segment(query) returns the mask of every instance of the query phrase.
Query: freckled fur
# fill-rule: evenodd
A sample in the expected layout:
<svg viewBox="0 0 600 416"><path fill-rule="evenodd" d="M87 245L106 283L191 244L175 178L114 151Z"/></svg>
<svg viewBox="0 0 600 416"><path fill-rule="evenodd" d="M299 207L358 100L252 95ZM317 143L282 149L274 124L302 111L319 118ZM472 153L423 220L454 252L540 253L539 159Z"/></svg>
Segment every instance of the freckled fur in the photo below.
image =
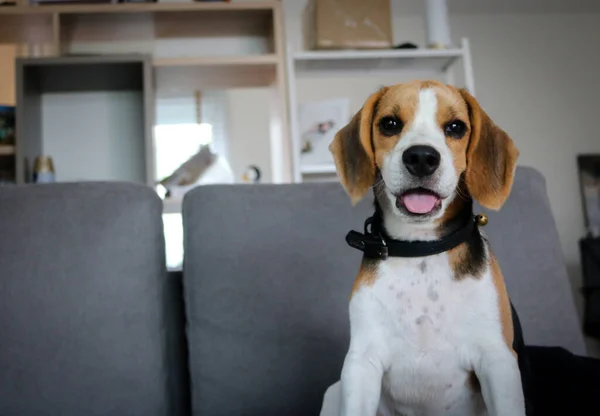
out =
<svg viewBox="0 0 600 416"><path fill-rule="evenodd" d="M473 360L473 341L501 346L503 352L508 352L503 336L491 269L487 268L480 279L469 279L457 284L448 265L448 253L428 257L430 273L422 275L420 271L420 259L393 258L383 262L375 262L377 279L368 286L363 285L354 293L350 306L351 332L364 335L351 341L349 356L360 356L367 340L371 346L381 345L372 359L387 369L382 376L382 401L378 415L393 415L398 412L412 416L414 409L420 409L422 415L486 415L481 392L473 389L472 379L476 366ZM432 286L439 296L434 302L430 296ZM382 409L386 406L390 407L387 413ZM403 293L402 300L398 296L399 292ZM446 388L448 384L454 385L451 389Z"/></svg>

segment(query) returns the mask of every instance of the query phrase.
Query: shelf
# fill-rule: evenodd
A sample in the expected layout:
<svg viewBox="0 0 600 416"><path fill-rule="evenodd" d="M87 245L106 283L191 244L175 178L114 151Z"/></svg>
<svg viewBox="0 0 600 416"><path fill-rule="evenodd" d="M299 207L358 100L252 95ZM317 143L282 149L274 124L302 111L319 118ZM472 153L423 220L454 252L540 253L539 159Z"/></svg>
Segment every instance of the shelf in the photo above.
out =
<svg viewBox="0 0 600 416"><path fill-rule="evenodd" d="M5 14L39 14L48 13L71 14L81 14L88 13L93 14L116 13L141 13L199 11L230 11L271 10L278 6L279 1L258 1L254 2L242 2L238 3L214 2L174 3L148 3L138 4L134 3L116 4L87 4L53 5L11 6L0 6L0 15Z"/></svg>
<svg viewBox="0 0 600 416"><path fill-rule="evenodd" d="M17 183L28 183L30 170L26 169L26 160L34 160L39 154L50 153L56 165L66 167L60 170L60 181L113 180L150 184L154 165L152 134L153 123L151 115L154 111L151 100L153 96L150 57L142 55L126 56L118 55L88 56L45 58L18 58L16 66L17 103L16 123L17 141L20 150L17 160Z"/></svg>
<svg viewBox="0 0 600 416"><path fill-rule="evenodd" d="M14 155L15 153L15 146L13 145L0 145L0 156L7 156Z"/></svg>
<svg viewBox="0 0 600 416"><path fill-rule="evenodd" d="M224 66L265 65L275 65L277 62L277 56L274 54L265 54L263 55L251 55L245 56L241 55L233 56L220 56L198 57L164 58L155 58L152 64L156 67L175 67L179 66L183 67L188 66Z"/></svg>
<svg viewBox="0 0 600 416"><path fill-rule="evenodd" d="M422 49L405 49L401 50L329 51L313 51L297 52L293 56L297 71L357 71L400 70L408 69L413 70L444 71L450 67L456 60L463 57L463 49L436 50Z"/></svg>
<svg viewBox="0 0 600 416"><path fill-rule="evenodd" d="M60 41L64 52L73 52L68 48L73 42L92 43L117 41L122 44L138 42L133 50L148 52L139 42L162 38L246 35L250 33L264 37L270 33L270 24L279 5L275 0L255 2L230 3L218 2L159 3L88 4L67 4L36 6L0 6L0 43L9 41L13 43L47 42Z"/></svg>
<svg viewBox="0 0 600 416"><path fill-rule="evenodd" d="M114 64L138 64L143 63L151 58L147 54L137 53L115 54L108 54L71 54L59 56L39 57L30 57L18 58L18 61L24 66L45 66L50 67L55 66L76 65L85 65Z"/></svg>
<svg viewBox="0 0 600 416"><path fill-rule="evenodd" d="M221 59L188 58L190 59L180 58L164 60L161 59L155 67L156 92L159 97L168 97L185 95L192 91L205 89L259 87L272 87L276 79L277 66L269 60L258 60L241 57L234 59L227 59L225 64Z"/></svg>
<svg viewBox="0 0 600 416"><path fill-rule="evenodd" d="M275 79L278 57L274 54L266 54L262 55L195 57L169 58L154 58L154 65L156 72L156 86L157 94L162 97L177 96L193 90L208 88L226 88L259 87L271 86Z"/></svg>
<svg viewBox="0 0 600 416"><path fill-rule="evenodd" d="M301 173L304 175L317 175L336 174L337 172L336 168L334 164L324 164L320 165L309 165L301 166Z"/></svg>

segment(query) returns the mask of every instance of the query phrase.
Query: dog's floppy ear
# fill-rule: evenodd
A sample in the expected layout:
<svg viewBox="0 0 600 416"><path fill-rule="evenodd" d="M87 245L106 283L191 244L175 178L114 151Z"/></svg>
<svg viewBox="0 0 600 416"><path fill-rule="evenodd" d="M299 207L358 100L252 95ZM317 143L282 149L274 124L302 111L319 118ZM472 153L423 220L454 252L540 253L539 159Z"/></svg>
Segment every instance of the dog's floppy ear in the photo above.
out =
<svg viewBox="0 0 600 416"><path fill-rule="evenodd" d="M360 201L374 184L375 174L375 158L372 137L372 122L376 105L386 89L382 88L368 98L360 111L356 113L350 122L337 133L329 148L333 155L337 171L342 184L351 199L353 205Z"/></svg>
<svg viewBox="0 0 600 416"><path fill-rule="evenodd" d="M466 184L471 196L483 206L495 210L499 210L506 200L512 188L517 160L519 153L512 140L504 131L494 124L487 114L483 111L476 99L464 89L459 91L468 105L471 126L470 141L467 152Z"/></svg>

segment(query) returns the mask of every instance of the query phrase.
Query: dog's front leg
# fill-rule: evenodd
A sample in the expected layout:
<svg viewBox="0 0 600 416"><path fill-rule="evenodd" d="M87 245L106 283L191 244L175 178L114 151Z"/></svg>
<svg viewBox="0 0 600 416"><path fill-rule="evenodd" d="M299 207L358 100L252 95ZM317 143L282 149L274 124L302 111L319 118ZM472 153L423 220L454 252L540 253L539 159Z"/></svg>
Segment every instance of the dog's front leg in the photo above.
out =
<svg viewBox="0 0 600 416"><path fill-rule="evenodd" d="M475 372L480 382L484 400L490 416L525 416L525 406L520 373L516 356L504 345L496 347L487 348L482 351L480 358L475 366Z"/></svg>
<svg viewBox="0 0 600 416"><path fill-rule="evenodd" d="M341 409L341 416L375 416L379 405L381 390L382 379L384 370L382 361L373 348L369 348L361 349L351 348L348 353L344 362L341 377L342 398Z"/></svg>
<svg viewBox="0 0 600 416"><path fill-rule="evenodd" d="M380 400L383 375L389 368L391 363L389 324L384 304L367 290L362 290L352 296L349 307L350 327L351 336L349 349L344 361L340 381L341 389L340 416L376 416Z"/></svg>

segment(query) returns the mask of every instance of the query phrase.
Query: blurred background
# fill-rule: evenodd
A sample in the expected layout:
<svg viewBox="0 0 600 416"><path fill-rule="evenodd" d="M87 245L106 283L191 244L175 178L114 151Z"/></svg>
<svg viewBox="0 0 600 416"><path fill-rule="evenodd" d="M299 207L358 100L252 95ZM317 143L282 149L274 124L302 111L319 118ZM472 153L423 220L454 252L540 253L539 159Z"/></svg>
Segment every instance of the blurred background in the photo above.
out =
<svg viewBox="0 0 600 416"><path fill-rule="evenodd" d="M181 203L184 194L193 187L211 183L280 183L337 180L327 146L336 131L358 110L368 95L380 87L417 78L434 78L470 89L494 121L512 136L521 153L520 164L536 168L545 176L552 210L554 214L577 305L584 311L581 241L594 241L600 231L598 99L600 86L594 65L600 64L600 2L593 0L390 0L174 1L143 2L20 1L3 1L0 12L0 183L4 186L19 183L51 181L118 180L138 182L152 187L164 200L168 267L178 269L182 258Z"/></svg>

